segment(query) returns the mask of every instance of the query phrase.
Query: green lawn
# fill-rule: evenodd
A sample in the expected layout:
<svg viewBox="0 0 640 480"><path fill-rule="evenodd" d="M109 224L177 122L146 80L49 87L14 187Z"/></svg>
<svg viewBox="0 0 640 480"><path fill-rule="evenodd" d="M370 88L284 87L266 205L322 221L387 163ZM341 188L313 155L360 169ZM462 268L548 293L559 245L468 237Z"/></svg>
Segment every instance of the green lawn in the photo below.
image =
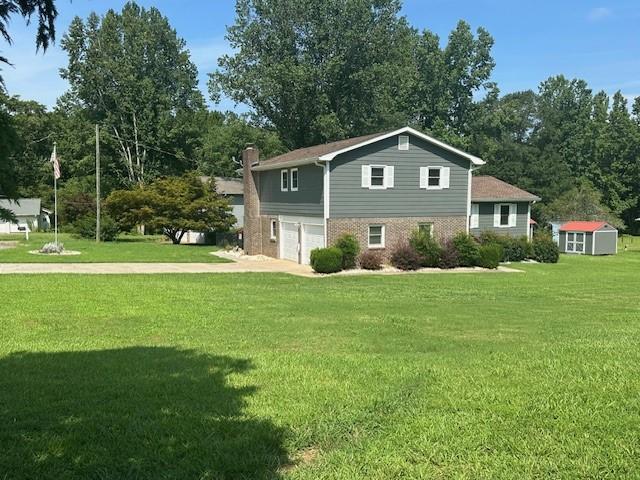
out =
<svg viewBox="0 0 640 480"><path fill-rule="evenodd" d="M640 457L640 251L630 251L614 257L562 257L559 265L522 265L522 274L471 274L301 278L284 275L250 274L127 276L0 276L0 479L178 479L293 478L297 479L494 478L639 478Z"/></svg>
<svg viewBox="0 0 640 480"><path fill-rule="evenodd" d="M23 235L0 235L0 241L19 241L17 248L0 249L0 263L84 263L117 262L223 262L227 261L211 254L217 247L201 245L173 245L162 236L121 236L117 242L97 242L76 237L69 234L60 234L59 242L64 244L66 250L81 251L81 255L67 256L47 256L30 254L29 251L40 249L44 244L53 241L53 233L32 233L28 242Z"/></svg>

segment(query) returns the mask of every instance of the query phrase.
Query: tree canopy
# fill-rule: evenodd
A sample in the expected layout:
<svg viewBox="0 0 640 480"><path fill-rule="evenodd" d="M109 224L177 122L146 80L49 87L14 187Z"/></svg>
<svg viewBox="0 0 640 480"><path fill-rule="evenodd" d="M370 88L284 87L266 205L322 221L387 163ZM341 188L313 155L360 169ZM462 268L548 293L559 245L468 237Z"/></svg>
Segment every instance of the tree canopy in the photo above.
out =
<svg viewBox="0 0 640 480"><path fill-rule="evenodd" d="M203 97L197 87L197 69L190 59L184 41L178 37L166 18L155 8L145 9L130 1L123 8L121 14L110 9L102 18L93 12L85 22L77 16L72 22L62 41L62 46L69 56L68 67L62 70L62 75L71 85L66 101L87 112L89 119L104 126L105 140L120 160L120 174L131 184L141 184L158 176L177 174L193 168L194 140L198 135L193 121L195 113L204 108Z"/></svg>

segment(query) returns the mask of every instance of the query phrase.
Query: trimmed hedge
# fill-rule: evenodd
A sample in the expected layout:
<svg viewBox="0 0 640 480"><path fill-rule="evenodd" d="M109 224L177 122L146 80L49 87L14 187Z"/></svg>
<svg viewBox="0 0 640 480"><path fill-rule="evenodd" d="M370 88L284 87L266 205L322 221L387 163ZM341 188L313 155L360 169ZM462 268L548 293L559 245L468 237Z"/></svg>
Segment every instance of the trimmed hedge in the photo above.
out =
<svg viewBox="0 0 640 480"><path fill-rule="evenodd" d="M479 258L478 250L479 246L475 238L468 234L461 232L454 237L452 241L453 246L457 252L458 258L458 265L464 267L472 267L478 264Z"/></svg>
<svg viewBox="0 0 640 480"><path fill-rule="evenodd" d="M407 243L403 243L396 246L391 255L391 264L398 269L405 271L409 271L416 270L421 267L422 260L420 256L412 246Z"/></svg>
<svg viewBox="0 0 640 480"><path fill-rule="evenodd" d="M310 260L311 266L316 273L335 273L342 270L343 258L343 253L338 247L330 247L328 248L318 248L311 251L310 256Z"/></svg>
<svg viewBox="0 0 640 480"><path fill-rule="evenodd" d="M520 262L528 258L533 258L533 254L532 243L528 240L526 236L516 237L505 235L496 234L495 232L488 231L481 234L479 240L482 245L497 244L501 245L503 248L503 256L501 260L503 262Z"/></svg>
<svg viewBox="0 0 640 480"><path fill-rule="evenodd" d="M412 248L421 256L421 265L424 267L437 267L439 263L442 250L438 243L432 236L425 232L420 230L413 230L409 243Z"/></svg>
<svg viewBox="0 0 640 480"><path fill-rule="evenodd" d="M478 266L485 268L491 269L495 269L499 266L500 262L503 257L504 253L503 248L500 244L496 243L493 243L480 246L478 251L479 255L479 259Z"/></svg>
<svg viewBox="0 0 640 480"><path fill-rule="evenodd" d="M342 260L342 269L351 269L355 268L358 255L360 251L360 246L355 236L348 234L343 235L336 241L335 246L341 250L343 255Z"/></svg>
<svg viewBox="0 0 640 480"><path fill-rule="evenodd" d="M376 252L371 250L367 250L361 254L359 260L360 267L366 270L380 270L382 267L382 259L380 255Z"/></svg>

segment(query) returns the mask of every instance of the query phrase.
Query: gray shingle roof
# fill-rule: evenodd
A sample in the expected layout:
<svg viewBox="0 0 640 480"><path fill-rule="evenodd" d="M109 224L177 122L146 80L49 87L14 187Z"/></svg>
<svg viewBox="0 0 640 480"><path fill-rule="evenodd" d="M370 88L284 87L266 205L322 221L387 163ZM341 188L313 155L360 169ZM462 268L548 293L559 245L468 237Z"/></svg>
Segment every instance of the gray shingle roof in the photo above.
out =
<svg viewBox="0 0 640 480"><path fill-rule="evenodd" d="M38 216L41 212L41 199L37 198L23 198L16 201L5 199L0 199L0 207L10 210L17 216Z"/></svg>
<svg viewBox="0 0 640 480"><path fill-rule="evenodd" d="M541 201L540 197L493 177L489 176L474 176L472 179L472 188L471 196L473 201Z"/></svg>
<svg viewBox="0 0 640 480"><path fill-rule="evenodd" d="M241 178L223 177L214 177L215 182L216 190L219 194L228 195L243 195L243 181ZM202 182L208 182L211 177L207 176L201 176L200 178Z"/></svg>

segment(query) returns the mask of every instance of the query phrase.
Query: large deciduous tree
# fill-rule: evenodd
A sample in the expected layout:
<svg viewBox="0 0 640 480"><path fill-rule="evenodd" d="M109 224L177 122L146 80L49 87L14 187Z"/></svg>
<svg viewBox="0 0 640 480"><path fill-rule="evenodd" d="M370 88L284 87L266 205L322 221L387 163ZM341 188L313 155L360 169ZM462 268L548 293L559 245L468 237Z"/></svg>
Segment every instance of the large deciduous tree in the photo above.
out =
<svg viewBox="0 0 640 480"><path fill-rule="evenodd" d="M214 100L224 93L235 101L249 105L260 122L273 125L289 149L393 127L406 123L410 117L409 93L416 76L415 64L410 53L414 45L416 33L400 14L400 0L237 0L235 24L229 27L227 37L236 53L220 58L220 69L211 75L210 90Z"/></svg>
<svg viewBox="0 0 640 480"><path fill-rule="evenodd" d="M161 231L175 244L179 244L186 231L227 231L235 222L228 200L217 193L213 179L205 182L192 173L179 177L158 178L149 185L130 190L113 191L106 201L106 208L123 229L132 229L135 225L144 224L152 229Z"/></svg>
<svg viewBox="0 0 640 480"><path fill-rule="evenodd" d="M62 46L69 56L68 67L62 70L62 76L69 81L71 88L67 99L88 112L90 120L104 124L105 142L113 146L122 162L122 176L131 184L141 184L157 176L178 174L193 167L192 159L197 143L197 128L193 121L193 114L203 108L203 98L197 87L197 69L191 61L184 42L156 8L145 9L131 2L125 5L121 13L110 10L102 17L92 13L85 22L76 16L62 42Z"/></svg>

